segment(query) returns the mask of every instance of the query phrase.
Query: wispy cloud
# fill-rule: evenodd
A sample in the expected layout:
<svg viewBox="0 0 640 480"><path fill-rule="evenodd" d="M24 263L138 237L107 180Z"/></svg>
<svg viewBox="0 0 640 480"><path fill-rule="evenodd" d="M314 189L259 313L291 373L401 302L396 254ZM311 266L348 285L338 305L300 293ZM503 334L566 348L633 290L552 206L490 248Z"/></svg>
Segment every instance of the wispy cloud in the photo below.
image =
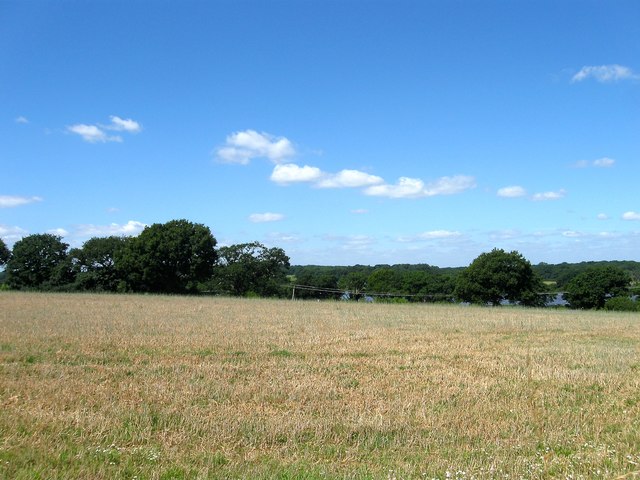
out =
<svg viewBox="0 0 640 480"><path fill-rule="evenodd" d="M435 181L428 184L425 193L426 196L447 195L457 194L470 189L475 188L476 185L475 178L471 176L461 175L450 176L442 177Z"/></svg>
<svg viewBox="0 0 640 480"><path fill-rule="evenodd" d="M117 116L110 116L111 123L105 125L101 124L75 124L67 127L67 131L80 136L85 141L89 143L123 142L123 138L119 135L111 135L106 132L112 131L123 132L133 134L138 133L142 130L142 126L137 122L131 119L123 119Z"/></svg>
<svg viewBox="0 0 640 480"><path fill-rule="evenodd" d="M135 236L142 232L146 226L146 224L138 221L131 220L124 224L113 223L106 225L102 225L86 224L78 225L75 230L71 235L82 238L89 237L127 236Z"/></svg>
<svg viewBox="0 0 640 480"><path fill-rule="evenodd" d="M275 163L281 163L297 154L291 141L284 137L276 137L270 134L264 132L260 133L251 129L234 133L228 136L224 145L220 147L216 150L216 158L220 161L225 163L248 164L253 158L266 158Z"/></svg>
<svg viewBox="0 0 640 480"><path fill-rule="evenodd" d="M608 220L609 218L609 216L608 215L604 213L599 213L596 218L599 220Z"/></svg>
<svg viewBox="0 0 640 480"><path fill-rule="evenodd" d="M357 251L368 250L372 245L376 243L376 239L374 237L366 235L350 235L346 236L332 235L327 235L322 238L327 241L337 242L342 250L351 251Z"/></svg>
<svg viewBox="0 0 640 480"><path fill-rule="evenodd" d="M488 232L488 238L492 241L497 241L510 240L520 238L524 235L521 231L514 229L503 229L501 230L492 231Z"/></svg>
<svg viewBox="0 0 640 480"><path fill-rule="evenodd" d="M262 223L275 222L283 220L286 217L282 214L278 213L267 212L265 213L256 213L249 215L249 221L253 223Z"/></svg>
<svg viewBox="0 0 640 480"><path fill-rule="evenodd" d="M434 240L442 240L456 238L460 237L464 234L458 231L442 230L433 230L420 233L416 235L402 236L397 239L398 242L407 243L412 242Z"/></svg>
<svg viewBox="0 0 640 480"><path fill-rule="evenodd" d="M130 133L138 133L142 130L142 126L137 122L131 119L123 119L117 116L110 116L111 124L105 125L101 125L104 129L116 131L124 131Z"/></svg>
<svg viewBox="0 0 640 480"><path fill-rule="evenodd" d="M576 168L586 168L590 167L603 168L609 168L613 167L616 161L613 158L604 157L599 159L593 160L581 160L575 163L574 166Z"/></svg>
<svg viewBox="0 0 640 480"><path fill-rule="evenodd" d="M572 83L584 81L591 78L601 83L610 83L622 80L636 80L640 79L640 75L634 73L632 69L628 67L616 64L608 64L610 65L589 66L585 66L572 77Z"/></svg>
<svg viewBox="0 0 640 480"><path fill-rule="evenodd" d="M350 213L358 215L363 215L369 213L369 210L365 209L352 209L350 212Z"/></svg>
<svg viewBox="0 0 640 480"><path fill-rule="evenodd" d="M68 132L81 136L83 140L89 143L122 142L122 137L116 135L112 136L108 135L104 130L95 125L77 124L66 127Z"/></svg>
<svg viewBox="0 0 640 480"><path fill-rule="evenodd" d="M11 208L34 203L41 202L43 198L36 196L27 197L21 196L16 196L0 195L0 208Z"/></svg>
<svg viewBox="0 0 640 480"><path fill-rule="evenodd" d="M16 226L11 226L0 224L0 236L5 242L10 249L14 243L29 233L25 230Z"/></svg>
<svg viewBox="0 0 640 480"><path fill-rule="evenodd" d="M527 192L525 188L521 186L509 186L501 188L497 191L497 196L505 198L518 198L527 196ZM529 196L528 199L535 201L543 201L558 200L562 198L566 195L566 191L563 189L560 190L535 193Z"/></svg>
<svg viewBox="0 0 640 480"><path fill-rule="evenodd" d="M633 211L627 211L629 212L625 212L622 216L623 220L632 221L640 221L640 213Z"/></svg>
<svg viewBox="0 0 640 480"><path fill-rule="evenodd" d="M54 228L56 229L51 229L46 231L46 233L58 236L63 238L69 236L69 232L66 229L62 228Z"/></svg>
<svg viewBox="0 0 640 480"><path fill-rule="evenodd" d="M415 198L456 194L475 187L476 183L474 177L462 175L447 177L442 177L426 185L423 180L416 178L404 177L400 177L396 184L384 184L371 186L364 190L365 195L393 198Z"/></svg>
<svg viewBox="0 0 640 480"><path fill-rule="evenodd" d="M276 232L272 232L267 235L268 240L273 243L277 244L284 243L299 243L303 241L301 237L295 234Z"/></svg>
<svg viewBox="0 0 640 480"><path fill-rule="evenodd" d="M607 168L611 167L615 164L615 160L607 157L602 157L604 158L598 159L593 161L593 166L601 168Z"/></svg>
<svg viewBox="0 0 640 480"><path fill-rule="evenodd" d="M543 201L558 200L562 198L566 195L566 191L562 188L561 190L536 193L530 198L535 201Z"/></svg>
<svg viewBox="0 0 640 480"><path fill-rule="evenodd" d="M514 198L526 196L527 192L523 187L519 186L509 186L501 188L496 192L499 197L510 198Z"/></svg>
<svg viewBox="0 0 640 480"><path fill-rule="evenodd" d="M26 117L22 116L18 116L15 120L16 123L21 124L26 124L30 123L28 119Z"/></svg>
<svg viewBox="0 0 640 480"><path fill-rule="evenodd" d="M437 239L452 238L459 237L463 234L459 231L439 230L425 232L419 235L419 238L426 239Z"/></svg>

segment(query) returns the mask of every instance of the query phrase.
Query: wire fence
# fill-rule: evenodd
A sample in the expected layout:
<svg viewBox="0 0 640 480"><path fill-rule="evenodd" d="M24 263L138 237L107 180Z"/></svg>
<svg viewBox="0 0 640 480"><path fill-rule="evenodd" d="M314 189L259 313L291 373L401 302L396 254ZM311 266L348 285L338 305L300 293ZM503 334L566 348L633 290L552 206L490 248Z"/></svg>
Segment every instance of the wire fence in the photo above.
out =
<svg viewBox="0 0 640 480"><path fill-rule="evenodd" d="M295 284L291 284L286 286L292 289L292 300L296 300L296 291L301 292L310 292L318 294L327 294L325 295L343 299L360 298L370 299L377 298L392 298L419 299L423 299L423 301L440 299L443 301L452 301L454 296L445 294L411 294L396 292L377 292L364 289L349 289L329 288L306 285Z"/></svg>
<svg viewBox="0 0 640 480"><path fill-rule="evenodd" d="M455 297L451 294L411 294L396 292L377 292L364 289L344 289L312 286L308 285L294 284L289 284L284 287L292 289L291 299L301 298L300 296L296 297L296 292L310 292L317 295L311 298L317 298L322 295L344 300L361 299L368 301L390 299L404 299L408 301L437 302L455 302ZM567 303L563 298L564 292L548 292L546 293L539 293L540 297L545 297L547 306L561 306Z"/></svg>

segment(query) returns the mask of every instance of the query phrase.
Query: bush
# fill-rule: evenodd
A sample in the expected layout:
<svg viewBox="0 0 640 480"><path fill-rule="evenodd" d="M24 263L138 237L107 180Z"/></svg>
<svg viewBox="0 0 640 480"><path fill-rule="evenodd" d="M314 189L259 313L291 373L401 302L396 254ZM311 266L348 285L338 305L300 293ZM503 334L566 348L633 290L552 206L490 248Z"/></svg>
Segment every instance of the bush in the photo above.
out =
<svg viewBox="0 0 640 480"><path fill-rule="evenodd" d="M610 298L605 302L605 309L613 311L639 311L638 303L629 297L618 296Z"/></svg>

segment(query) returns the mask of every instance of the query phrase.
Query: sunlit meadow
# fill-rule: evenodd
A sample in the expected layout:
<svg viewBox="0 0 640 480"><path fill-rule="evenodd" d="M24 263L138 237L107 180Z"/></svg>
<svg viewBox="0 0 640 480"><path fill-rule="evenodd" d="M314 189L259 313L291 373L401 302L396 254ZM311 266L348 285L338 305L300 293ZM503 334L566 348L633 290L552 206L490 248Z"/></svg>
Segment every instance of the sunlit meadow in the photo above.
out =
<svg viewBox="0 0 640 480"><path fill-rule="evenodd" d="M417 304L400 305L260 300L194 297L43 294L0 292L0 478L173 479L200 478L293 479L346 478L401 479L640 478L640 314Z"/></svg>

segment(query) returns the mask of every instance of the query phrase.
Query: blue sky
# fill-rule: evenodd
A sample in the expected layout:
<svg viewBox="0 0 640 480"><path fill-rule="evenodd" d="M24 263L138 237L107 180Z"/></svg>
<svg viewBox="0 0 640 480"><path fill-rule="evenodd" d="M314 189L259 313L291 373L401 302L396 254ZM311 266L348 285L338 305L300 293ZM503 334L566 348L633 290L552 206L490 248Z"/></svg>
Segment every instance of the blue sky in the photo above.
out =
<svg viewBox="0 0 640 480"><path fill-rule="evenodd" d="M323 0L313 1L42 1L0 1L0 236L10 246L27 234L52 232L75 247L94 236L138 234L145 225L182 218L209 226L220 245L257 241L284 248L294 264L335 264L427 263L440 266L462 266L495 247L519 251L534 264L600 260L640 260L640 2L630 1Z"/></svg>

